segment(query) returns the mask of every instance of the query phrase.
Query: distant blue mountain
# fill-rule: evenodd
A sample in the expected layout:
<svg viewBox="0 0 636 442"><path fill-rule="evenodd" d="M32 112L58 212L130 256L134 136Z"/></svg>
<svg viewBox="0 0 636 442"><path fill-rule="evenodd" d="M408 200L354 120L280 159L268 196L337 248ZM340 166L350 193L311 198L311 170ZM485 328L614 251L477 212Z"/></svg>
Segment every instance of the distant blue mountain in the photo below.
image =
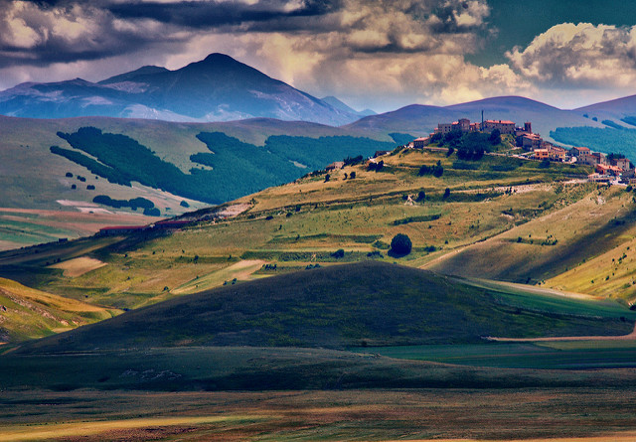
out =
<svg viewBox="0 0 636 442"><path fill-rule="evenodd" d="M363 117L377 114L376 112L370 109L366 109L361 111L357 111L346 104L337 98L333 96L328 96L321 99L321 100L329 104L333 107L341 111Z"/></svg>
<svg viewBox="0 0 636 442"><path fill-rule="evenodd" d="M484 111L484 118L510 120L522 126L524 122L531 122L533 131L539 133L545 138L549 138L552 131L559 127L600 126L600 124L584 117L576 111L564 110L527 98L516 96L501 96L443 107L426 105L410 105L394 111L363 118L344 127L350 130L358 130L377 135L393 132L408 133L420 136L424 136L433 131L438 123L451 122L461 118L467 118L473 121L481 121L481 112Z"/></svg>
<svg viewBox="0 0 636 442"><path fill-rule="evenodd" d="M0 115L36 118L61 118L85 116L100 116L159 119L170 121L227 121L258 117L273 118L290 121L299 120L337 126L353 122L361 117L354 109L335 106L292 87L284 82L271 78L259 71L222 54L212 54L205 59L174 71L154 66L148 66L95 83L79 79L54 83L24 83L0 93Z"/></svg>

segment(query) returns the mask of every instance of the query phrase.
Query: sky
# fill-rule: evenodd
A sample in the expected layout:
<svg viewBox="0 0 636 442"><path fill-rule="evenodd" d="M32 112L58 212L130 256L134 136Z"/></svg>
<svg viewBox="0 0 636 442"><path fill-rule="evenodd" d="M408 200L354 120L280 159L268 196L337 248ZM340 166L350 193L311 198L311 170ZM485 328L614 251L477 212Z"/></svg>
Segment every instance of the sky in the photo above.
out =
<svg viewBox="0 0 636 442"><path fill-rule="evenodd" d="M636 2L621 0L329 0L95 0L89 1L67 0L31 1L0 0L0 91L27 81L49 82L78 78L97 81L150 64L175 70L219 51L320 98L332 94L358 110L369 108L381 113L411 104L447 105L499 95L523 95L564 109L569 109L636 93Z"/></svg>

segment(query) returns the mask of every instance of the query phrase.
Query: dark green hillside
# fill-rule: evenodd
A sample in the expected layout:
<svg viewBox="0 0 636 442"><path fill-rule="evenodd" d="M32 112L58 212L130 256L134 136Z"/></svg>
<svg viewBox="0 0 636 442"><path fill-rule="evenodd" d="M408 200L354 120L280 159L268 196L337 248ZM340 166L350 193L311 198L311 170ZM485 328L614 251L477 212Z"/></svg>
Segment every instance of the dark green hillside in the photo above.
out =
<svg viewBox="0 0 636 442"><path fill-rule="evenodd" d="M593 127L561 127L550 133L550 136L555 140L562 143L574 146L586 146L595 151L599 151L607 153L618 152L623 154L632 161L636 161L636 129L630 129L619 126L620 130L614 127L599 128Z"/></svg>
<svg viewBox="0 0 636 442"><path fill-rule="evenodd" d="M218 203L230 200L296 179L311 171L324 168L330 162L361 154L367 156L372 155L377 150L391 150L396 144L347 136L315 138L283 136L272 136L267 139L264 147L246 143L220 132L201 133L196 137L208 146L211 153L199 153L189 156L193 166L198 164L200 168L191 168L189 173L185 173L174 164L159 158L155 152L128 136L103 132L95 127L84 127L73 133L58 132L58 136L66 141L73 147L94 157L97 161L79 152L52 146L51 151L89 169L92 173L101 176L114 183L130 186L133 181L189 198L210 203Z"/></svg>
<svg viewBox="0 0 636 442"><path fill-rule="evenodd" d="M89 350L203 345L208 346L280 346L342 348L364 345L409 345L435 343L481 342L481 336L524 337L586 335L619 335L629 333L634 325L621 316L632 317L632 311L613 305L588 305L584 308L574 302L540 302L496 289L474 286L455 279L436 275L430 272L391 264L365 262L356 264L308 270L252 282L226 286L218 289L176 298L153 306L132 311L113 319L26 345L18 352L71 352Z"/></svg>

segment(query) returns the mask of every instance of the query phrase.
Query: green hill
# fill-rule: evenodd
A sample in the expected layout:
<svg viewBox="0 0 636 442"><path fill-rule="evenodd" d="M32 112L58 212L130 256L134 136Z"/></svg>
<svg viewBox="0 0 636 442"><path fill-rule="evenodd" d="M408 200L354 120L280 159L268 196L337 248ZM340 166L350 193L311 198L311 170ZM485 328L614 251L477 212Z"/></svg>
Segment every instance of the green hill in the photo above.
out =
<svg viewBox="0 0 636 442"><path fill-rule="evenodd" d="M79 301L47 293L29 288L8 279L0 278L0 340L3 344L7 342L14 343L47 336L76 328L80 326L109 318L121 312L114 309L108 309Z"/></svg>
<svg viewBox="0 0 636 442"><path fill-rule="evenodd" d="M219 123L174 123L160 121L93 117L41 120L0 116L0 162L4 166L0 184L4 190L0 195L0 249L7 249L65 238L75 238L94 233L105 225L141 225L157 221L127 208L116 209L93 203L94 196L103 195L119 200L142 198L152 201L160 216L169 217L213 203L220 203L289 181L348 156L371 155L377 150L391 149L397 144L388 136L370 137L362 131L348 130L307 122L288 122L265 118ZM50 213L39 212L33 216L4 212L19 210L55 211L56 218L79 214L102 216L103 220L91 221L88 216L80 216L77 223L52 219ZM127 219L131 214L140 215L136 220ZM33 217L38 217L40 222L31 222Z"/></svg>
<svg viewBox="0 0 636 442"><path fill-rule="evenodd" d="M110 350L181 346L224 346L344 348L351 346L404 345L439 343L480 342L483 336L533 337L537 336L618 335L629 333L634 326L624 318L635 316L625 308L613 303L588 303L520 295L513 292L481 287L426 271L390 264L365 262L355 264L308 270L252 282L233 285L178 298L129 312L116 318L23 346L18 352L59 353L99 349Z"/></svg>
<svg viewBox="0 0 636 442"><path fill-rule="evenodd" d="M414 267L432 264L469 246L478 245L501 234L528 226L532 220L547 217L597 192L596 185L572 179L585 177L591 168L557 163L542 169L541 163L487 154L478 160L460 160L457 153L409 149L382 156L382 170L371 169L365 161L354 159L344 169L307 175L291 183L266 189L214 210L228 210L229 217L222 219L206 208L186 215L192 224L178 231L152 235L132 233L106 242L93 238L67 245L51 245L0 254L0 275L12 276L23 283L61 295L120 308L135 308L175 296L209 289L234 279L243 280L295 271L317 263L327 265L372 259L384 262L394 262L388 250L393 237L400 233L408 235L413 245L412 253L399 259L400 263ZM74 278L50 273L47 264L83 256L97 259L108 265ZM554 231L549 245L542 246L548 235L544 232L531 232L543 241L535 245L538 251L558 249L568 242L566 232ZM624 191L608 208L630 203ZM584 224L586 218L574 210L569 221ZM494 269L507 261L500 261ZM474 262L466 262L467 269Z"/></svg>

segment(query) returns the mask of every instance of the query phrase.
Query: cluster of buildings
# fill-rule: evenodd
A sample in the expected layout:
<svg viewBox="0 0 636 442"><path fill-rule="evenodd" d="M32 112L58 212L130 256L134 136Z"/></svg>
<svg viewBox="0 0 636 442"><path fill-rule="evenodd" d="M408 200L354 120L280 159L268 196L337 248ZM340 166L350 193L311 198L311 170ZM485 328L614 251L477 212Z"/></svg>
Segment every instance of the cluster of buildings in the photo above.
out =
<svg viewBox="0 0 636 442"><path fill-rule="evenodd" d="M469 119L464 118L452 123L439 123L434 133L446 134L454 131L465 132L483 132L490 133L497 129L501 134L520 135L526 133L532 133L531 127L531 123L525 123L524 127L516 127L514 122L506 120L485 120L480 123L478 122L471 123Z"/></svg>
<svg viewBox="0 0 636 442"><path fill-rule="evenodd" d="M576 159L577 163L590 165L595 167L595 173L589 176L590 181L604 182L611 181L616 178L620 178L625 182L632 184L636 183L635 172L636 172L629 159L616 157L612 155L608 156L600 152L592 152L588 147L575 147L570 150L570 155Z"/></svg>
<svg viewBox="0 0 636 442"><path fill-rule="evenodd" d="M596 173L589 176L590 180L599 182L610 181L620 178L624 182L636 183L636 171L628 159L615 156L608 156L599 152L592 152L588 147L575 147L569 150L551 143L542 139L540 135L532 132L532 124L528 121L521 127L517 126L514 122L506 120L483 120L482 114L482 122L471 122L467 117L451 123L440 123L430 136L416 139L410 144L415 148L422 148L428 145L431 138L436 134L445 135L452 132L468 133L473 132L491 133L497 129L502 135L510 135L515 137L516 145L525 151L523 157L544 161L565 162L569 161L594 166Z"/></svg>
<svg viewBox="0 0 636 442"><path fill-rule="evenodd" d="M558 150L550 149L550 147L557 147L546 142L537 134L532 132L532 126L531 122L525 122L523 126L517 126L514 122L507 120L482 120L482 123L477 122L471 123L469 119L464 118L452 123L439 123L437 127L431 135L438 134L444 135L456 131L463 133L477 132L491 133L497 129L502 135L511 135L515 137L517 146L522 148L527 151L533 151L536 149L545 149L549 150L547 157L556 161L563 156L564 152ZM428 138L419 138L414 141L415 147L422 146L430 139ZM541 152L541 155L546 156L545 152Z"/></svg>
<svg viewBox="0 0 636 442"><path fill-rule="evenodd" d="M462 133L477 132L491 133L497 129L503 135L512 135L519 139L526 136L534 137L539 135L532 134L531 122L526 122L523 127L517 127L514 122L507 120L482 120L482 122L472 122L468 118L463 118L451 123L439 123L437 127L430 136L437 134L444 135L453 132L460 132ZM424 137L413 140L413 147L418 148L422 148L429 143L430 137Z"/></svg>

